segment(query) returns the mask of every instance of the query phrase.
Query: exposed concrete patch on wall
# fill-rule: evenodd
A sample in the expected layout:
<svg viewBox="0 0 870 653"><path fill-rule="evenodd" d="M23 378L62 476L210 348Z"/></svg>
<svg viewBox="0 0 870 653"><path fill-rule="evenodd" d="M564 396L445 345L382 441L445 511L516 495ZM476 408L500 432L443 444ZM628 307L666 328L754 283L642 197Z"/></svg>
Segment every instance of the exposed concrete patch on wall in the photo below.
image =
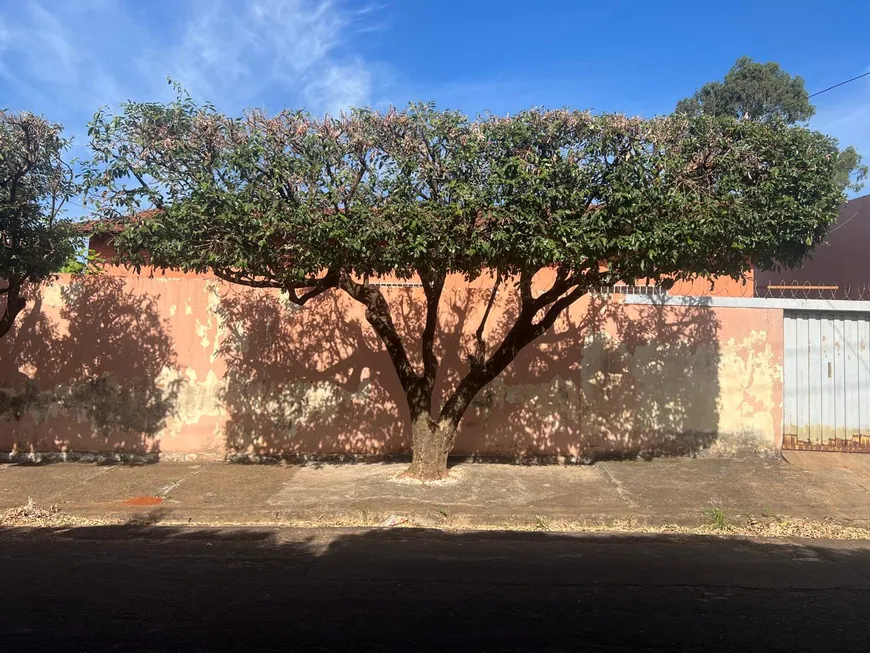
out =
<svg viewBox="0 0 870 653"><path fill-rule="evenodd" d="M213 281L207 281L203 286L203 291L206 295L206 307L205 322L197 318L195 322L195 331L203 349L211 348L210 360L213 364L219 356L221 344L226 334L227 328L225 312L222 308L221 302L220 285Z"/></svg>
<svg viewBox="0 0 870 653"><path fill-rule="evenodd" d="M220 357L222 347L240 354L248 353L250 345L244 322L240 320L232 320L229 312L223 303L220 292L221 286L214 282L208 282L205 288L207 295L207 309L209 316L208 325L212 326L212 315L215 320L215 337L210 358L212 364Z"/></svg>
<svg viewBox="0 0 870 653"><path fill-rule="evenodd" d="M161 390L155 390L150 379L129 379L122 386L111 372L97 377L47 390L39 389L34 382L27 382L22 390L4 392L0 401L0 417L9 420L7 428L14 424L19 434L15 449L30 451L50 440L52 446L63 451L68 449L89 450L113 441L115 447L135 451L148 447L147 441L165 428L165 420L174 400L174 386Z"/></svg>
<svg viewBox="0 0 870 653"><path fill-rule="evenodd" d="M291 316L303 310L303 307L293 303L287 293L279 292L278 295L278 301L287 317Z"/></svg>
<svg viewBox="0 0 870 653"><path fill-rule="evenodd" d="M48 307L59 308L65 304L62 292L66 286L60 283L50 283L42 288L41 295L43 305Z"/></svg>
<svg viewBox="0 0 870 653"><path fill-rule="evenodd" d="M300 427L309 424L328 425L346 410L351 410L354 402L366 399L370 380L362 380L358 391L349 391L333 383L326 381L310 383L298 382L279 388L233 385L228 386L229 395L225 397L227 403L237 406L245 406L257 415L265 417L270 425L290 438L295 437ZM262 435L252 433L256 444L260 446L269 445Z"/></svg>
<svg viewBox="0 0 870 653"><path fill-rule="evenodd" d="M774 451L775 392L780 370L764 331L755 331L743 338L727 340L720 349L717 343L655 340L629 348L606 332L589 335L582 348L579 382L557 375L542 383L507 385L502 377L494 381L477 396L469 413L472 423L484 430L499 428L494 424L507 413L515 416L510 426L518 432L529 430L528 446L545 450L559 440L569 455L581 455L585 452L692 454L728 456L751 452Z"/></svg>
<svg viewBox="0 0 870 653"><path fill-rule="evenodd" d="M775 390L781 377L781 368L764 331L754 331L741 339L731 338L723 343L719 363L719 375L721 386L719 396L720 432L733 435L733 446L754 451L768 451L774 449L776 395Z"/></svg>
<svg viewBox="0 0 870 653"><path fill-rule="evenodd" d="M233 383L232 374L222 380L213 370L209 370L205 378L200 380L195 370L188 368L182 371L171 367L164 367L159 378L159 386L177 388L173 414L168 416L159 435L164 447L171 440L182 437L186 428L195 427L210 420L214 422L213 441L209 446L216 450L225 446L229 438L226 428L232 410L240 411L262 429L263 423L283 435L285 440L292 440L302 427L312 425L327 427L337 419L354 410L357 404L369 401L372 382L371 374L361 373L359 387L351 391L329 381L291 383L280 388L254 383ZM252 447L269 447L271 435L265 431L249 433ZM348 442L355 439L351 434L347 434ZM365 449L371 448L360 440L360 444Z"/></svg>
<svg viewBox="0 0 870 653"><path fill-rule="evenodd" d="M201 340L201 344L203 348L208 348L211 342L208 336L211 328L210 320L204 324L197 319L195 325L195 330L196 334Z"/></svg>
<svg viewBox="0 0 870 653"><path fill-rule="evenodd" d="M497 378L482 390L473 401L470 410L472 417L482 421L508 407L521 405L534 412L540 421L540 425L548 429L557 429L564 424L565 417L578 414L580 404L578 388L573 380L557 376L550 380L536 384L506 385L504 378Z"/></svg>
<svg viewBox="0 0 870 653"><path fill-rule="evenodd" d="M219 393L223 384L211 369L204 380L200 381L195 370L189 367L182 371L171 367L164 367L158 379L158 384L162 387L177 387L173 414L167 417L165 426L160 435L162 439L175 438L179 436L184 427L196 424L204 417L218 417L224 413L219 402Z"/></svg>
<svg viewBox="0 0 870 653"><path fill-rule="evenodd" d="M93 422L95 433L101 423L111 419L109 412L100 408L114 408L111 396L121 388L112 375L106 374L97 378L66 386L59 386L52 390L41 390L34 382L26 382L23 391L8 390L0 402L0 409L13 419L32 418L37 424L65 414L79 422Z"/></svg>

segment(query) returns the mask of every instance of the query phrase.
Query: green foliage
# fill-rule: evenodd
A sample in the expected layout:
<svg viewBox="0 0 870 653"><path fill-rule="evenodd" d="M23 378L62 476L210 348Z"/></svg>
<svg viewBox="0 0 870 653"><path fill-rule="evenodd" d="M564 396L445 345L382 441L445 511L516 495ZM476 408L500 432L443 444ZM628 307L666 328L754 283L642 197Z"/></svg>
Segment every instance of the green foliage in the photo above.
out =
<svg viewBox="0 0 870 653"><path fill-rule="evenodd" d="M647 120L572 111L526 111L510 118L490 116L474 121L460 114L417 103L400 112L357 109L345 117L316 120L301 112L284 112L269 118L256 111L234 119L182 96L170 105L127 103L119 116L97 115L89 130L95 155L84 171L91 199L104 216L118 220L147 207L160 212L129 223L115 243L128 262L141 266L145 250L154 265L199 271L212 270L233 281L286 288L301 287L325 271L362 277L393 272L403 275L460 272L472 278L488 267L509 276L555 265L580 286L643 278L742 275L753 260L758 266L795 265L822 238L844 197L833 180L838 153L834 140L804 128L723 118L677 116Z"/></svg>
<svg viewBox="0 0 870 653"><path fill-rule="evenodd" d="M838 185L848 190L857 192L863 188L863 183L868 174L868 166L862 163L862 158L853 146L849 146L839 152L835 174Z"/></svg>
<svg viewBox="0 0 870 653"><path fill-rule="evenodd" d="M691 97L680 101L677 106L677 112L695 115L729 116L760 121L780 120L790 124L809 120L816 111L811 104L802 77L789 75L775 62L758 63L748 57L740 57L722 81L714 81L706 84Z"/></svg>
<svg viewBox="0 0 870 653"><path fill-rule="evenodd" d="M66 274L85 275L98 274L102 272L104 266L107 262L97 251L89 249L83 249L76 252L64 265L59 271Z"/></svg>
<svg viewBox="0 0 870 653"><path fill-rule="evenodd" d="M13 114L0 110L0 241L0 277L6 284L0 291L6 298L0 323L0 337L7 332L25 301L20 292L25 285L39 283L61 268L74 252L76 239L68 221L59 218L64 203L77 191L72 172L61 158L69 142L62 138L60 126L28 113Z"/></svg>
<svg viewBox="0 0 870 653"><path fill-rule="evenodd" d="M681 100L676 107L676 113L692 116L730 117L761 122L781 122L792 124L808 121L815 114L815 107L811 104L802 77L791 76L775 62L762 63L756 62L747 57L740 57L722 81L708 82L692 96ZM849 146L839 153L834 173L839 186L856 192L863 187L863 181L867 176L869 168L861 163L861 157L853 147Z"/></svg>
<svg viewBox="0 0 870 653"><path fill-rule="evenodd" d="M703 511L704 516L708 519L711 525L718 531L728 531L732 529L731 523L724 511L720 508L716 507L712 507Z"/></svg>
<svg viewBox="0 0 870 653"><path fill-rule="evenodd" d="M535 521L534 530L541 531L547 531L551 530L551 525L549 519L540 515L535 515Z"/></svg>

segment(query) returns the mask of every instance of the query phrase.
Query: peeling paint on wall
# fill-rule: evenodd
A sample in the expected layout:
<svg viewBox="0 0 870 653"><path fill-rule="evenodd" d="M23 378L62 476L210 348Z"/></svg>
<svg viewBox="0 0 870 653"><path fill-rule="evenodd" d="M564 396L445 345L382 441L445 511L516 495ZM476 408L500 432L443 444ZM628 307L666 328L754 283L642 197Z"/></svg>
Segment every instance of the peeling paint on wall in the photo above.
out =
<svg viewBox="0 0 870 653"><path fill-rule="evenodd" d="M772 449L776 430L776 405L781 403L779 388L782 370L781 353L777 356L768 341L767 331L753 331L741 339L731 338L723 343L719 366L719 376L722 385L719 397L720 432L741 435L744 446L749 445L761 450Z"/></svg>
<svg viewBox="0 0 870 653"><path fill-rule="evenodd" d="M580 371L578 381L558 376L541 383L507 385L504 379L495 379L474 401L470 419L476 432L529 431L529 437L512 439L516 449L500 452L521 455L545 455L558 439L546 434L562 432L569 441L577 442L560 453L591 456L598 452L671 453L717 455L733 455L750 452L770 452L775 449L778 387L781 367L764 330L755 330L740 338L730 338L720 346L718 342L653 341L629 347L606 331L588 336L576 354ZM467 433L471 450L484 444L474 433ZM501 445L512 445L506 437Z"/></svg>
<svg viewBox="0 0 870 653"><path fill-rule="evenodd" d="M7 429L13 432L12 425L20 422L32 426L33 431L42 435L36 439L41 442L48 438L55 446L65 450L72 447L89 450L109 442L126 446L136 451L142 450L148 437L163 432L168 425L166 418L168 405L174 400L172 386L167 387L166 392L153 393L150 379L127 379L122 386L113 374L109 373L88 380L43 391L34 382L28 382L23 390L0 390L0 418L7 420ZM33 443L18 437L10 448L21 450L34 449Z"/></svg>
<svg viewBox="0 0 870 653"><path fill-rule="evenodd" d="M0 344L0 413L0 450L47 447L92 450L311 452L375 453L403 449L408 443L400 391L386 355L355 305L328 307L344 299L321 296L324 308L299 308L277 292L239 290L209 278L115 278L117 311L110 310L83 333L69 331L86 312L71 314L67 279L42 289L39 320L23 318L21 331ZM748 451L769 451L776 448L780 422L781 312L771 310L617 307L590 335L574 329L570 318L539 346L527 347L515 363L477 396L460 429L456 451L465 453L602 455L672 453L727 455ZM86 370L90 378L54 378L50 362L20 354L28 338L54 338L76 362L69 370ZM444 323L467 344L469 327L447 315ZM155 312L147 328L136 328L144 306ZM407 288L393 298L408 308ZM447 352L445 366L461 364Z"/></svg>

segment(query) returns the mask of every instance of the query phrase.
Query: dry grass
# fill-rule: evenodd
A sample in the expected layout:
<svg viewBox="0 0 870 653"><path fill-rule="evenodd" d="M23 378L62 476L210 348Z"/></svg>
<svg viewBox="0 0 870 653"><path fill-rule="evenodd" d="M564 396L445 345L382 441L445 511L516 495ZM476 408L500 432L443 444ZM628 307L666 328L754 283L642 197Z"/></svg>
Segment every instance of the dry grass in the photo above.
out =
<svg viewBox="0 0 870 653"><path fill-rule="evenodd" d="M650 525L631 519L592 522L554 519L539 515L500 523L484 523L456 516L448 517L442 510L431 519L410 515L381 514L364 510L358 514L326 515L302 520L278 511L272 519L230 520L186 518L176 519L168 515L142 521L131 517L105 516L84 517L65 514L56 505L40 508L30 499L27 504L0 512L0 527L27 527L64 528L101 525L211 527L379 528L435 528L448 531L472 530L487 531L527 531L571 533L670 534L749 537L756 538L794 538L840 540L870 540L870 529L839 524L831 520L820 521L797 518L741 516L728 517L724 513L713 515L707 510L702 515L704 523L697 525L672 524Z"/></svg>
<svg viewBox="0 0 870 653"><path fill-rule="evenodd" d="M759 537L787 538L836 539L857 540L870 539L870 529L848 526L828 521L823 522L801 519L780 519L762 523L750 517L745 525L739 529L747 534Z"/></svg>
<svg viewBox="0 0 870 653"><path fill-rule="evenodd" d="M662 534L673 534L747 537L758 538L791 538L845 540L870 540L870 529L844 525L829 521L821 521L802 519L779 519L764 521L749 517L741 522L718 519L696 526L674 524L646 525L633 520L617 520L609 522L595 523L564 521L552 521L546 530L551 532L586 533ZM542 531L540 523L537 519L533 522L525 523L502 524L493 526L477 525L473 527L480 530L527 530Z"/></svg>
<svg viewBox="0 0 870 653"><path fill-rule="evenodd" d="M328 528L432 528L448 531L530 531L560 533L597 533L728 536L779 539L791 538L845 540L870 540L870 529L849 526L827 521L819 521L800 519L780 519L764 522L729 523L726 528L714 523L693 526L676 524L646 525L633 520L619 520L597 523L551 520L538 516L528 521L516 521L497 523L482 523L457 519L447 524L415 519L411 516L398 520L385 521L378 515L369 515L365 518L350 516L324 516L313 519L295 519L291 517L281 517L270 520L219 522L204 520L193 520L181 521L170 519L162 520L159 524L169 526L188 526Z"/></svg>
<svg viewBox="0 0 870 653"><path fill-rule="evenodd" d="M27 504L7 509L0 513L0 526L7 527L54 528L115 524L122 523L117 519L113 519L97 517L80 517L64 514L58 506L52 505L45 508L39 508L30 497Z"/></svg>

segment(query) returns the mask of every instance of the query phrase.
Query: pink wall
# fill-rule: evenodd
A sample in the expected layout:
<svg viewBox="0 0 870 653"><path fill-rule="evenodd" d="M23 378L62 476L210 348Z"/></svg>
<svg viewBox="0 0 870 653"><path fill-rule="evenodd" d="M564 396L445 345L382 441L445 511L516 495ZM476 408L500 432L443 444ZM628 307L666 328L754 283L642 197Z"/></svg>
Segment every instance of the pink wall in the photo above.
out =
<svg viewBox="0 0 870 653"><path fill-rule="evenodd" d="M111 451L181 453L390 453L408 450L407 410L388 358L357 304L339 292L325 294L300 309L273 292L232 287L211 279L186 276L128 276L65 277L44 288L0 347L0 451ZM541 341L527 348L503 375L480 395L461 425L456 452L514 455L602 455L705 452L716 454L773 450L779 443L782 313L774 310L624 306L615 301L588 299L578 304ZM450 279L441 308L439 393L443 396L467 368L467 353L492 281L485 277L468 285L459 277ZM420 288L383 288L394 309L394 319L415 353L420 314ZM489 337L496 338L508 328L516 300L512 289L503 289L488 323Z"/></svg>
<svg viewBox="0 0 870 653"><path fill-rule="evenodd" d="M668 293L672 295L691 296L714 296L753 297L754 282L753 271L749 270L743 280L735 280L729 277L716 277L711 280L700 279L676 282ZM89 248L104 260L103 271L114 276L135 276L135 271L113 263L119 256L113 243L111 234L101 234L90 237ZM195 273L147 267L141 270L141 275L158 278L193 278L216 279L211 272ZM492 279L487 276L479 280L474 284L487 283ZM634 281L637 286L645 286L646 281L642 279ZM387 281L405 281L397 278L385 279Z"/></svg>

